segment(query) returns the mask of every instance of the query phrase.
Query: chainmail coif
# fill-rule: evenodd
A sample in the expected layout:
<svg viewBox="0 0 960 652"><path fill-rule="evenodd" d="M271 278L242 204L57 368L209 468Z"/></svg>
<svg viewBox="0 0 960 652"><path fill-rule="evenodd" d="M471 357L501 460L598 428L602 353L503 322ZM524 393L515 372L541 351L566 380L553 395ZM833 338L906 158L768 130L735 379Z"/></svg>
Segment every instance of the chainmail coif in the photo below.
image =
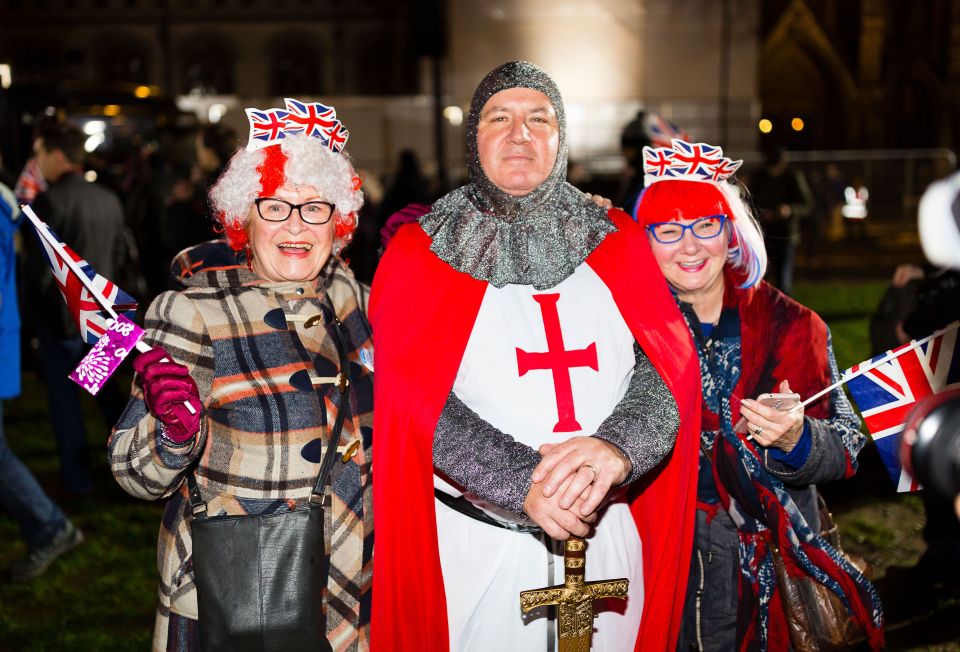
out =
<svg viewBox="0 0 960 652"><path fill-rule="evenodd" d="M606 216L607 210L597 206L565 180L568 156L565 114L562 99L555 83L541 68L529 62L515 61L501 65L486 76L475 92L467 119L467 154L470 183L446 195L434 204L430 213L420 218L420 224L432 239L431 250L454 268L500 288L508 284L532 285L539 290L554 287L570 275L615 227ZM483 107L494 94L512 88L529 88L545 93L556 113L559 130L559 141L556 161L547 179L526 196L512 196L499 189L484 173L479 157L477 140L478 124Z"/></svg>

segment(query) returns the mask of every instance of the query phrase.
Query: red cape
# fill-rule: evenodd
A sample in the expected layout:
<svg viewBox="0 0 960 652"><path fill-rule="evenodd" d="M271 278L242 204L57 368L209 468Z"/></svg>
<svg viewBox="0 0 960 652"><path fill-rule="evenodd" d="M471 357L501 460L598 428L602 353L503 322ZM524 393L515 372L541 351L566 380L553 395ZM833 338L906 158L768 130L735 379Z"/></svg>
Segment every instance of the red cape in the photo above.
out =
<svg viewBox="0 0 960 652"><path fill-rule="evenodd" d="M437 542L433 489L432 441L435 428L455 378L487 285L450 267L429 250L431 240L416 223L399 230L380 264L373 287L369 309L376 347L374 492L375 536L371 642L375 651L446 652L449 648L444 589ZM609 216L619 230L607 236L586 261L608 286L630 330L666 382L678 404L682 423L676 445L666 460L637 484L631 506L643 544L644 608L635 650L675 650L692 550L700 428L701 393L698 363L688 329L649 249L644 232L623 211L613 210Z"/></svg>

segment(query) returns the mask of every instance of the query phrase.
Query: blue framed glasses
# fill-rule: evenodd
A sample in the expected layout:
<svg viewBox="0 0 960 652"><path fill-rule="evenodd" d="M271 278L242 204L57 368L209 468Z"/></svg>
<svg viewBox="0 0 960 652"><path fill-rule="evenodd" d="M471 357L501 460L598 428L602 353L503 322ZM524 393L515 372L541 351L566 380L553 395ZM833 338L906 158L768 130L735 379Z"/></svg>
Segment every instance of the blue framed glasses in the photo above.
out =
<svg viewBox="0 0 960 652"><path fill-rule="evenodd" d="M682 224L678 222L663 222L650 224L646 228L657 241L662 244L671 244L681 241L688 228L696 238L705 240L714 238L720 234L727 219L726 214L718 214L700 218L689 224Z"/></svg>

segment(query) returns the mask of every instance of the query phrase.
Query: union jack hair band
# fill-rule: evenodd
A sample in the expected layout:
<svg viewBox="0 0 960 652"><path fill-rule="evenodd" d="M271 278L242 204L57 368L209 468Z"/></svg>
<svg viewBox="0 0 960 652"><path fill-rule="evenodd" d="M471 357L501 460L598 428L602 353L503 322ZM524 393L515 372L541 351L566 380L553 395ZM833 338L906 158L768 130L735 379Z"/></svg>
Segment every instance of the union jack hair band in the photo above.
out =
<svg viewBox="0 0 960 652"><path fill-rule="evenodd" d="M253 151L279 143L288 135L296 134L319 138L323 144L337 154L343 150L350 133L336 116L334 107L324 105L318 102L308 103L285 97L285 107L267 109L245 108L250 127L247 151Z"/></svg>
<svg viewBox="0 0 960 652"><path fill-rule="evenodd" d="M716 182L725 181L742 166L743 161L724 157L721 147L702 143L690 143L680 139L673 139L670 147L643 147L643 153L645 186L666 179Z"/></svg>

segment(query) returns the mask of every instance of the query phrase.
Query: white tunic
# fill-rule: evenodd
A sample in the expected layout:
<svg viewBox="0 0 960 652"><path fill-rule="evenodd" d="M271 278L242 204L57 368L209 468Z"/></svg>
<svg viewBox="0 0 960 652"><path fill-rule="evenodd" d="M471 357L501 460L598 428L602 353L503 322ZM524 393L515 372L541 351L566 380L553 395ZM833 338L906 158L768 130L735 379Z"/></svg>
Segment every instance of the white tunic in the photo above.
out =
<svg viewBox="0 0 960 652"><path fill-rule="evenodd" d="M453 388L459 398L489 423L535 449L546 442L561 442L573 436L593 434L626 392L634 367L633 337L618 310L608 288L585 262L557 287L540 292L531 286L509 285L499 289L488 285ZM520 610L519 592L563 583L562 546L533 534L514 532L477 521L436 501L439 548L446 595L451 650L540 651L548 649L548 627L554 630L555 621L547 617L555 609L540 608L523 617ZM599 603L592 649L604 651L633 650L642 610L641 543L627 504L617 501L604 511L587 545L586 580L631 578L628 601L610 600ZM572 393L572 414L580 428L554 433L555 427L574 428L572 419L559 416L557 383L562 394L567 372ZM515 517L466 493L466 497L498 519L516 521ZM462 492L435 475L435 487L458 497ZM558 356L560 335L563 350L583 352ZM548 563L552 557L554 573L548 575ZM552 352L555 357L531 355Z"/></svg>

